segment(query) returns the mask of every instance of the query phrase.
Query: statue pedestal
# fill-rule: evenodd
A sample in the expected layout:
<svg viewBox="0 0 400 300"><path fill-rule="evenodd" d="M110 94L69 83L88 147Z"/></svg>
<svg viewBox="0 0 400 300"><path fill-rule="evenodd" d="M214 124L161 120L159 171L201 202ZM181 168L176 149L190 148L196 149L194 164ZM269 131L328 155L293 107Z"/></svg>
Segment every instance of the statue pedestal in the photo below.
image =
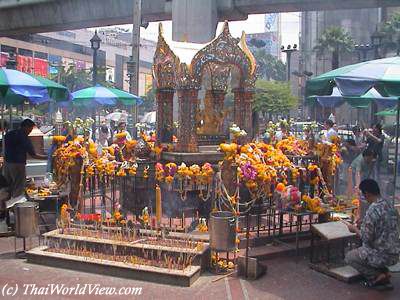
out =
<svg viewBox="0 0 400 300"><path fill-rule="evenodd" d="M198 144L201 145L219 145L219 144L227 141L228 139L229 141L229 136L227 135L222 134L212 135L198 134Z"/></svg>

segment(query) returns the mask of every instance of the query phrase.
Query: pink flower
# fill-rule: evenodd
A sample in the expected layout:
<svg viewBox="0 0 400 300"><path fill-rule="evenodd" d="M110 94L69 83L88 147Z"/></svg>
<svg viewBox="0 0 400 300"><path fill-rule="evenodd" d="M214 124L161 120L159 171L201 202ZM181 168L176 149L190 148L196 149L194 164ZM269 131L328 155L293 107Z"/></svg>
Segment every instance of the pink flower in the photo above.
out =
<svg viewBox="0 0 400 300"><path fill-rule="evenodd" d="M246 162L246 164L240 167L241 171L241 172L244 178L248 180L255 180L257 175L257 173L256 169L252 166L250 162Z"/></svg>
<svg viewBox="0 0 400 300"><path fill-rule="evenodd" d="M163 171L164 169L162 164L160 163L156 163L155 167L157 171L158 170L159 171Z"/></svg>

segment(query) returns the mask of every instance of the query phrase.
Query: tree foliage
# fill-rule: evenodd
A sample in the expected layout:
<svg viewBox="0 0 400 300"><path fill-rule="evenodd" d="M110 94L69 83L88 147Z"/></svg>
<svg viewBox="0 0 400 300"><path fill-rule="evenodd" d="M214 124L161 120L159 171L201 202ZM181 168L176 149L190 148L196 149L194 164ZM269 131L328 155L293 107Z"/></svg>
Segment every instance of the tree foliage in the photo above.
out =
<svg viewBox="0 0 400 300"><path fill-rule="evenodd" d="M259 77L268 80L285 81L286 77L286 66L283 62L272 55L268 53L262 48L255 50L253 54L256 60L258 68L258 73Z"/></svg>
<svg viewBox="0 0 400 300"><path fill-rule="evenodd" d="M143 114L147 112L154 111L155 109L156 97L154 88L151 88L146 94L146 95L141 97L143 100L142 104L139 107L139 114Z"/></svg>
<svg viewBox="0 0 400 300"><path fill-rule="evenodd" d="M65 67L63 66L58 66L58 74L50 74L50 79L58 82L68 88L69 91L72 92L92 86L92 69L90 70L81 69L77 69L75 65L70 65ZM109 82L105 81L105 77L106 69L105 67L98 67L97 75L98 83L102 85L107 87L111 87L113 85Z"/></svg>
<svg viewBox="0 0 400 300"><path fill-rule="evenodd" d="M352 52L354 49L354 41L350 34L346 32L343 28L339 27L331 27L324 30L321 35L318 39L317 44L314 49L320 56L326 52L330 52L332 55L332 69L337 69L339 66L340 54Z"/></svg>
<svg viewBox="0 0 400 300"><path fill-rule="evenodd" d="M400 13L395 13L388 21L382 24L380 32L384 35L383 36L382 45L385 51L385 52L393 50L396 50L398 56L400 53L400 46L398 41L400 40Z"/></svg>
<svg viewBox="0 0 400 300"><path fill-rule="evenodd" d="M253 110L261 113L278 114L283 115L288 114L290 109L295 108L298 102L298 98L292 95L289 83L285 82L277 82L262 80L258 80L256 83L256 89L255 100Z"/></svg>

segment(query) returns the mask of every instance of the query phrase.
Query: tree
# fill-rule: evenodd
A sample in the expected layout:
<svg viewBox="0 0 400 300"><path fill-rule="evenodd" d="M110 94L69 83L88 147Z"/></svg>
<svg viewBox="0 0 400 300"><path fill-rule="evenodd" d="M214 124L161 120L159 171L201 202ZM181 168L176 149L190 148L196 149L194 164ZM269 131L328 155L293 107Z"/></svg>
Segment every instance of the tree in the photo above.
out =
<svg viewBox="0 0 400 300"><path fill-rule="evenodd" d="M400 55L400 13L395 13L395 14L391 16L390 20L382 24L380 32L384 35L383 36L382 45L385 52L392 51L390 50L395 50L397 53L397 55Z"/></svg>
<svg viewBox="0 0 400 300"><path fill-rule="evenodd" d="M285 82L277 82L262 80L257 80L256 85L256 91L254 105L253 110L257 112L272 114L278 114L283 115L288 114L290 109L294 108L297 104L298 98L292 95L289 83Z"/></svg>
<svg viewBox="0 0 400 300"><path fill-rule="evenodd" d="M354 49L354 42L352 38L343 28L339 27L331 27L324 30L322 34L319 38L317 44L314 49L319 55L323 54L327 51L332 54L332 69L336 69L339 67L340 55L341 53L352 52Z"/></svg>
<svg viewBox="0 0 400 300"><path fill-rule="evenodd" d="M155 109L155 92L154 88L151 88L146 94L145 96L141 97L143 100L142 104L139 107L139 112L140 114L144 114L147 112L154 111Z"/></svg>
<svg viewBox="0 0 400 300"><path fill-rule="evenodd" d="M66 67L62 66L58 66L58 74L50 74L50 79L55 81L67 87L70 92L73 92L77 90L86 88L92 86L92 69L90 70L80 69L78 70L75 65L70 65ZM106 69L105 67L98 67L98 84L108 87L114 86L109 82L105 81L105 77Z"/></svg>
<svg viewBox="0 0 400 300"><path fill-rule="evenodd" d="M272 55L266 52L266 50L262 48L263 49L257 49L253 54L256 60L258 68L258 73L261 78L268 80L285 81L286 77L286 66L283 62Z"/></svg>

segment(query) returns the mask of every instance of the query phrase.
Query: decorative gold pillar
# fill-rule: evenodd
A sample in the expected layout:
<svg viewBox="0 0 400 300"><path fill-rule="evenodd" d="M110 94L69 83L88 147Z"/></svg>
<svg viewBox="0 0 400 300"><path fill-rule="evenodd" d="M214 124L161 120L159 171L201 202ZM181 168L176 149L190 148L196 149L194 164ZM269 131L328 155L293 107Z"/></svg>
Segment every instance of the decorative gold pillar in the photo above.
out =
<svg viewBox="0 0 400 300"><path fill-rule="evenodd" d="M156 93L157 105L157 144L164 143L172 143L173 129L173 105L174 89L158 89Z"/></svg>
<svg viewBox="0 0 400 300"><path fill-rule="evenodd" d="M234 123L242 129L246 131L247 135L245 139L242 140L246 142L251 140L253 136L252 119L252 103L254 92L249 90L241 89L233 89L234 97Z"/></svg>
<svg viewBox="0 0 400 300"><path fill-rule="evenodd" d="M178 151L186 153L193 153L198 152L197 131L198 124L197 123L198 99L198 89L178 89L177 91L179 107L179 111L178 144Z"/></svg>

